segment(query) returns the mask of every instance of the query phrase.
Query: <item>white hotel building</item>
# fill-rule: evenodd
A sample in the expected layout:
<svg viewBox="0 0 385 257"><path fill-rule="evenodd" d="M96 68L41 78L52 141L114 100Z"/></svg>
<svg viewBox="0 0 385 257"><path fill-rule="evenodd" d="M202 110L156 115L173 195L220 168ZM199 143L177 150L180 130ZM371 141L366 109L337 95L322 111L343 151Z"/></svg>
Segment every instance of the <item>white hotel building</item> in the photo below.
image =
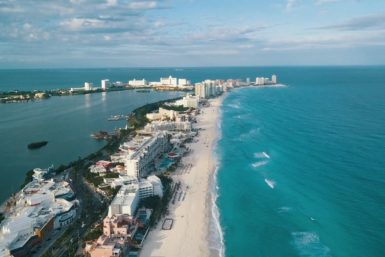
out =
<svg viewBox="0 0 385 257"><path fill-rule="evenodd" d="M134 80L130 80L128 84L133 87L143 87L147 86L147 81L144 79L140 80L132 79Z"/></svg>
<svg viewBox="0 0 385 257"><path fill-rule="evenodd" d="M108 215L110 217L117 215L125 214L133 216L141 199L144 199L155 195L163 198L163 187L161 181L158 177L153 175L148 177L147 179L143 179L136 181L131 184L122 186L113 200L110 205Z"/></svg>
<svg viewBox="0 0 385 257"><path fill-rule="evenodd" d="M152 165L155 158L166 151L170 147L169 140L169 135L164 132L159 132L152 137L144 136L137 136L132 140L123 144L120 148L121 150L126 151L125 158L125 166L127 171L127 175L135 177L139 179L143 177L147 176L152 169Z"/></svg>
<svg viewBox="0 0 385 257"><path fill-rule="evenodd" d="M199 97L188 94L180 100L177 100L175 103L176 106L181 105L188 108L198 108L199 106Z"/></svg>
<svg viewBox="0 0 385 257"><path fill-rule="evenodd" d="M217 80L218 81L212 80L206 80L198 84L197 82L195 85L195 96L199 97L200 98L207 98L205 99L219 95L223 92L223 85Z"/></svg>
<svg viewBox="0 0 385 257"><path fill-rule="evenodd" d="M104 79L102 80L101 81L101 89L105 91L106 90L107 90L110 85L110 81L108 79Z"/></svg>

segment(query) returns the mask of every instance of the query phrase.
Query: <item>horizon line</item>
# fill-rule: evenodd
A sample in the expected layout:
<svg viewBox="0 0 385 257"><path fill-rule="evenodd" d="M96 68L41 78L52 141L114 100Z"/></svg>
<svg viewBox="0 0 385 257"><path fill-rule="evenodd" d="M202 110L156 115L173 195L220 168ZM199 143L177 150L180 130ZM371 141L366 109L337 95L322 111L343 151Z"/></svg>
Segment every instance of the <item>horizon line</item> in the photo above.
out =
<svg viewBox="0 0 385 257"><path fill-rule="evenodd" d="M312 65L305 64L301 65L239 65L209 66L126 66L104 67L25 67L3 68L0 67L0 70L45 70L66 69L70 70L77 69L191 69L214 68L267 68L271 67L284 68L307 67L311 68L312 67L378 67L385 66L385 64L326 64Z"/></svg>

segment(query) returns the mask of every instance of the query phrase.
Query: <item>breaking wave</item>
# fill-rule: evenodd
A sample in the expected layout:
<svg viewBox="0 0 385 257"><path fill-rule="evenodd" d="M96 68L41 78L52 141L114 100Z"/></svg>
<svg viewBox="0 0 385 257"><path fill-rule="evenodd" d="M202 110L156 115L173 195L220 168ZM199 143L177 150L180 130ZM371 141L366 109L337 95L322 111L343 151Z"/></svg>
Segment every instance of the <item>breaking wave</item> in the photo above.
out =
<svg viewBox="0 0 385 257"><path fill-rule="evenodd" d="M270 159L270 156L265 152L258 152L254 154L255 158L263 158Z"/></svg>
<svg viewBox="0 0 385 257"><path fill-rule="evenodd" d="M293 232L292 234L293 240L292 242L295 247L298 251L298 252L301 256L318 257L327 257L331 256L330 253L330 249L326 246L322 244L320 240L318 235L314 232Z"/></svg>
<svg viewBox="0 0 385 257"><path fill-rule="evenodd" d="M265 165L269 162L267 161L259 161L252 164L253 169L254 168L257 168Z"/></svg>
<svg viewBox="0 0 385 257"><path fill-rule="evenodd" d="M264 180L267 185L272 189L274 189L276 185L276 182L273 180L267 179L267 178Z"/></svg>

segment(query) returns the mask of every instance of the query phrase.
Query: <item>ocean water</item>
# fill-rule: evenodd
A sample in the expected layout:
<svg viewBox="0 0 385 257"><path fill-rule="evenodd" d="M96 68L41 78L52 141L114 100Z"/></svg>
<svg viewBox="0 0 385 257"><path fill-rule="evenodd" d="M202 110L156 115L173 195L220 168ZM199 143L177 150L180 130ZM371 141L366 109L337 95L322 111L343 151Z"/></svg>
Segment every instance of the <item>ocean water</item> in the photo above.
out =
<svg viewBox="0 0 385 257"><path fill-rule="evenodd" d="M329 256L348 257L381 257L385 255L385 67L310 67L283 68L277 73L286 87L270 88L245 88L235 90L228 94L222 106L222 135L217 148L220 164L217 176L219 198L217 202L224 239L225 255L229 257L265 256L270 257L292 256L325 257Z"/></svg>

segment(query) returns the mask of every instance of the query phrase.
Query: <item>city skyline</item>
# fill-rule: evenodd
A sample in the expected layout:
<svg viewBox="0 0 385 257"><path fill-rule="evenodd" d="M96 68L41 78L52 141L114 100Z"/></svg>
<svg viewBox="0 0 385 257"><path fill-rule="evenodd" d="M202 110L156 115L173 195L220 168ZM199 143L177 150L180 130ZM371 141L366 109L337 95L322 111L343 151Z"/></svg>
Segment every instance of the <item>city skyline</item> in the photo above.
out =
<svg viewBox="0 0 385 257"><path fill-rule="evenodd" d="M385 56L380 53L385 51L385 11L385 1L333 0L313 0L259 1L241 0L236 2L212 0L208 1L135 0L131 1L117 0L97 1L75 0L62 0L54 2L41 0L28 3L18 0L0 0L0 68L95 67L184 67L207 66L340 65L376 65L385 64Z"/></svg>

